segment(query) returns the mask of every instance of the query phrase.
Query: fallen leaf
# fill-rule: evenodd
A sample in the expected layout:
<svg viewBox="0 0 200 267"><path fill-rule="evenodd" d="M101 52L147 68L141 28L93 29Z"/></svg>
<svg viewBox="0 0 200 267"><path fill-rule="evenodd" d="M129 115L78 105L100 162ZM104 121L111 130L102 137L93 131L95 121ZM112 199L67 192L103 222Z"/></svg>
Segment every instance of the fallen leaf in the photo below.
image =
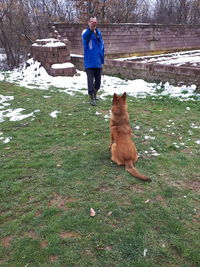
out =
<svg viewBox="0 0 200 267"><path fill-rule="evenodd" d="M146 204L150 202L150 199L147 199L144 203Z"/></svg>
<svg viewBox="0 0 200 267"><path fill-rule="evenodd" d="M97 214L96 213L94 209L92 207L90 210L90 216L93 217Z"/></svg>
<svg viewBox="0 0 200 267"><path fill-rule="evenodd" d="M146 257L147 251L147 249L144 249L143 256Z"/></svg>
<svg viewBox="0 0 200 267"><path fill-rule="evenodd" d="M112 211L110 211L110 213L109 211L107 215L110 216L112 215Z"/></svg>

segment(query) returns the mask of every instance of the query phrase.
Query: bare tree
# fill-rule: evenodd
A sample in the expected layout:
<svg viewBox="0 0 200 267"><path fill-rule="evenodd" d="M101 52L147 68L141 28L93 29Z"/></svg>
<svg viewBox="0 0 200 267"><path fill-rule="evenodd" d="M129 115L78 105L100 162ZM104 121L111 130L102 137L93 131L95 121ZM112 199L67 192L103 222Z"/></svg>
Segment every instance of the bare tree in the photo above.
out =
<svg viewBox="0 0 200 267"><path fill-rule="evenodd" d="M76 9L76 13L78 21L79 22L86 22L89 17L92 16L97 16L101 21L101 15L103 5L104 7L104 2L107 0L103 1L105 0L99 1L101 0L86 0L88 1L82 0L74 0L74 8Z"/></svg>
<svg viewBox="0 0 200 267"><path fill-rule="evenodd" d="M107 22L115 23L119 23L124 22L124 23L131 22L135 22L136 18L135 9L137 4L137 0L126 0L122 1L118 0L108 0L105 2L105 6L104 11L105 15L104 16Z"/></svg>
<svg viewBox="0 0 200 267"><path fill-rule="evenodd" d="M200 1L198 0L193 0L190 5L188 19L188 23L193 24L200 24Z"/></svg>
<svg viewBox="0 0 200 267"><path fill-rule="evenodd" d="M155 8L154 13L154 22L164 24L174 23L174 13L173 15L175 8L175 2L178 0L172 1L174 0L156 0Z"/></svg>
<svg viewBox="0 0 200 267"><path fill-rule="evenodd" d="M190 5L191 1L189 0L179 0L177 3L177 23L182 24L186 24L188 20L189 10Z"/></svg>
<svg viewBox="0 0 200 267"><path fill-rule="evenodd" d="M93 15L98 17L98 21L106 23L118 23L149 22L165 24L188 24L186 23L196 24L200 23L200 0L156 0L152 2L151 0L77 0L19 0L0 0L0 47L5 49L7 64L10 69L19 66L22 55L28 52L30 44L38 38L43 38L48 36L48 22L86 22L89 16Z"/></svg>
<svg viewBox="0 0 200 267"><path fill-rule="evenodd" d="M200 1L198 0L156 0L156 3L154 9L154 21L155 23L168 24L186 24L190 23L194 24L200 22Z"/></svg>
<svg viewBox="0 0 200 267"><path fill-rule="evenodd" d="M31 41L29 37L29 30L27 26L27 17L24 4L22 0L1 0L0 27L0 42L5 51L7 60L7 64L10 69L19 66L20 56L25 47L27 47L27 43Z"/></svg>
<svg viewBox="0 0 200 267"><path fill-rule="evenodd" d="M19 66L21 60L23 55L26 55L30 45L35 39L39 38L48 37L48 23L54 21L62 21L67 19L72 21L74 17L74 5L73 1L53 0L26 0L28 1L20 0L0 0L0 47L4 49L6 56L7 66L11 69Z"/></svg>
<svg viewBox="0 0 200 267"><path fill-rule="evenodd" d="M152 3L150 2L152 1L146 0L138 0L137 3L136 7L136 11L135 11L137 15L136 22L141 23L148 23L152 21L153 7Z"/></svg>

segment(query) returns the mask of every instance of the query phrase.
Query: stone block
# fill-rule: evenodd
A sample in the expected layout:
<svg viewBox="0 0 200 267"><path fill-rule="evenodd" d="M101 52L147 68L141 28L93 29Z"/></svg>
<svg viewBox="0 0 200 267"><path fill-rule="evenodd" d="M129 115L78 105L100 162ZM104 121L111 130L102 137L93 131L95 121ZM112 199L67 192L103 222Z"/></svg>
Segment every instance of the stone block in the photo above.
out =
<svg viewBox="0 0 200 267"><path fill-rule="evenodd" d="M59 68L61 69L57 68L56 69L52 68L51 67L50 72L52 76L74 76L72 75L76 74L76 68L74 67L70 67L66 68Z"/></svg>
<svg viewBox="0 0 200 267"><path fill-rule="evenodd" d="M177 70L177 74L190 76L191 74L191 69L187 67L178 67Z"/></svg>
<svg viewBox="0 0 200 267"><path fill-rule="evenodd" d="M165 65L159 64L154 64L154 71L157 72L165 72Z"/></svg>
<svg viewBox="0 0 200 267"><path fill-rule="evenodd" d="M200 81L200 68L192 68L191 71L191 75L195 77L196 79Z"/></svg>
<svg viewBox="0 0 200 267"><path fill-rule="evenodd" d="M173 74L176 74L177 72L177 67L175 66L169 65L165 65L165 72Z"/></svg>

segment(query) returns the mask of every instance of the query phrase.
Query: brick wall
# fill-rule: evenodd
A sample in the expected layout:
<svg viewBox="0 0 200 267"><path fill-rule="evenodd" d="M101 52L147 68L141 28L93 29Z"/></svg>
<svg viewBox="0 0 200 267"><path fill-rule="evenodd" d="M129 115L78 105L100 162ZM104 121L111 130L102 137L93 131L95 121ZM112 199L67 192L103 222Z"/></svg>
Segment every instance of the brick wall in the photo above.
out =
<svg viewBox="0 0 200 267"><path fill-rule="evenodd" d="M107 56L115 56L139 54L147 54L155 52L164 52L194 49L200 49L200 25L163 25L141 24L135 24L130 23L126 24L99 24L99 29L101 30L105 44L105 52ZM88 26L84 24L52 23L54 24L49 24L49 29L51 37L56 28L61 38L69 38L71 53L76 54L83 54L83 51L81 37L82 31Z"/></svg>
<svg viewBox="0 0 200 267"><path fill-rule="evenodd" d="M76 72L76 71L75 67L71 64L67 64L65 63L70 63L70 53L69 42L66 38L64 43L57 39L39 39L32 45L31 50L31 52L33 59L39 61L44 68L46 69L47 73L53 76L73 76Z"/></svg>

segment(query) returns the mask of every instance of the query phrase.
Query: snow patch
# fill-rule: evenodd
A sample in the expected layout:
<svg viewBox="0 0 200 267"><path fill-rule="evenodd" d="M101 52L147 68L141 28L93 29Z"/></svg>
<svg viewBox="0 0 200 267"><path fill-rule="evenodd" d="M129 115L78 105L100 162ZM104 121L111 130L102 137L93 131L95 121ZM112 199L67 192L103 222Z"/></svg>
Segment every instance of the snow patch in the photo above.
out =
<svg viewBox="0 0 200 267"><path fill-rule="evenodd" d="M75 67L74 66L72 63L68 62L67 63L55 64L52 65L51 68L56 69L63 69Z"/></svg>
<svg viewBox="0 0 200 267"><path fill-rule="evenodd" d="M53 118L57 118L57 114L62 112L58 111L54 111L50 113L50 116Z"/></svg>
<svg viewBox="0 0 200 267"><path fill-rule="evenodd" d="M88 94L87 89L87 78L86 73L82 71L77 71L78 75L71 77L60 76L54 77L49 75L39 62L30 59L27 61L28 67L24 66L22 70L17 69L11 72L5 72L1 73L6 75L2 79L4 79L9 82L13 82L19 85L32 89L37 89L47 90L52 86L61 89L58 91L72 95L73 95L77 92L81 92L83 94ZM149 83L141 79L131 80L126 80L110 76L104 75L103 74L102 79L101 90L99 90L99 94L102 99L115 93L121 94L125 91L128 95L140 98L144 98L148 96L161 96L159 97L168 96L175 97L181 100L186 100L191 99L192 96L199 96L195 93L196 85L186 86L173 86L168 83L163 84ZM59 67L63 64L52 64L56 67Z"/></svg>

